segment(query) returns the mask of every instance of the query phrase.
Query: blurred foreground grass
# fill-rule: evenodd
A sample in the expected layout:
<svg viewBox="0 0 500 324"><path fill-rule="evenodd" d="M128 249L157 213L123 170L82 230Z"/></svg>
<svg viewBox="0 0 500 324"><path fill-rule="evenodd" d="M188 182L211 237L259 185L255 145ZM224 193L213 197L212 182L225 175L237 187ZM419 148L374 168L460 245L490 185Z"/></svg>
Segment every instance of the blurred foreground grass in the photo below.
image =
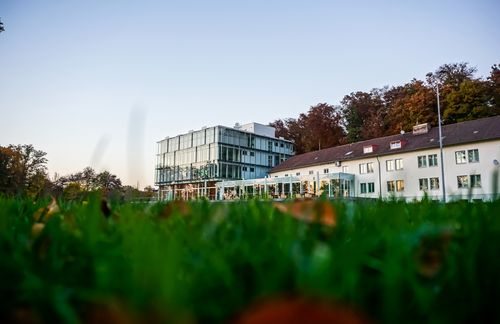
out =
<svg viewBox="0 0 500 324"><path fill-rule="evenodd" d="M225 203L196 202L147 205L143 204L118 204L104 209L99 195L83 203L58 202L58 208L47 213L49 202L0 198L0 322L51 323L57 322L152 323L232 322L242 320L255 309L254 305L304 298L340 308L354 310L370 321L387 323L418 322L454 323L499 321L500 279L500 201L481 203L458 202L446 204L430 201L411 203L395 201L381 202L315 201L279 203L264 201ZM46 224L33 229L35 219Z"/></svg>

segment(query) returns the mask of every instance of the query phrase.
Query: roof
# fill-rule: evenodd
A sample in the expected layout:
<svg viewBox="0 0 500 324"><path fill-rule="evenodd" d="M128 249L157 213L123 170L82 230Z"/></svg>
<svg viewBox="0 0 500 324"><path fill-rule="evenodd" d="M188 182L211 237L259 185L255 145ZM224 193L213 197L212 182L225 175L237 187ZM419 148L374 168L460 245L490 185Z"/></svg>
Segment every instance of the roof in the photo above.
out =
<svg viewBox="0 0 500 324"><path fill-rule="evenodd" d="M269 171L269 173L295 169L308 166L332 163L339 161L346 161L392 154L396 152L408 152L439 147L438 127L434 127L424 134L415 135L411 132L372 139L301 154L291 157ZM443 146L448 146L496 139L500 139L500 116L485 118L448 125L442 127L443 137ZM402 143L401 148L397 149L390 149L390 143L398 140ZM373 153L363 153L363 148L367 146L373 146Z"/></svg>

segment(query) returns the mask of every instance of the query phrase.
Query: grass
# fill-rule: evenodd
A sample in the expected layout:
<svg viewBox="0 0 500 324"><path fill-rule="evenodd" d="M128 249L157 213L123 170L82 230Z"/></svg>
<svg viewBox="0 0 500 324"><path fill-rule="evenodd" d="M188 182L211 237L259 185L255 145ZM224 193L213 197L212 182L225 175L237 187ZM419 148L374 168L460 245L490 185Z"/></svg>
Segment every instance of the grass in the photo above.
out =
<svg viewBox="0 0 500 324"><path fill-rule="evenodd" d="M52 214L39 234L32 233L35 213L50 202L0 198L0 322L96 322L98 318L111 322L225 322L234 320L256 303L283 298L308 297L354 309L373 321L389 323L414 322L456 323L465 322L492 322L500 320L497 303L500 297L500 201L480 203L455 202L446 204L430 201L411 203L396 201L354 202L310 201L311 206L294 208L292 202L279 205L269 201L251 201L231 203L211 203L204 201L168 204L116 204L111 207L112 214L107 218L102 212L100 197L96 195L84 203L58 202L61 211ZM303 220L300 214L326 213L336 221L329 225Z"/></svg>

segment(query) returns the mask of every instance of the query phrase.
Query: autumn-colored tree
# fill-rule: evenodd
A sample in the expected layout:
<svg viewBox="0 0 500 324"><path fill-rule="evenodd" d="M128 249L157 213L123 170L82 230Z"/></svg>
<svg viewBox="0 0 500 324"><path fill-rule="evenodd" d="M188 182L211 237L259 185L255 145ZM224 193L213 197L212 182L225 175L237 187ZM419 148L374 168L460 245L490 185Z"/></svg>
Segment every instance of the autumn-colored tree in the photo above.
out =
<svg viewBox="0 0 500 324"><path fill-rule="evenodd" d="M277 120L269 124L276 128L276 136L281 136L294 142L295 150L297 154L337 145L343 142L345 137L345 132L341 124L341 116L339 110L333 106L323 103L311 107L307 113L301 113L297 119L290 118L285 120Z"/></svg>
<svg viewBox="0 0 500 324"><path fill-rule="evenodd" d="M284 139L291 140L294 144L295 153L300 154L305 152L304 143L304 134L305 132L303 124L300 124L298 119L288 118L284 120L276 120L269 125L276 128L276 136L286 138Z"/></svg>
<svg viewBox="0 0 500 324"><path fill-rule="evenodd" d="M386 134L389 135L395 134L402 130L406 131L410 131L414 125L422 123L430 123L437 126L436 97L432 88L428 86L422 81L414 79L403 86L395 87L387 91L384 96L387 111L386 120L387 129Z"/></svg>
<svg viewBox="0 0 500 324"><path fill-rule="evenodd" d="M488 80L491 93L491 100L492 100L490 104L495 107L495 111L499 111L497 110L500 109L500 64L496 64L491 67L490 77L489 75Z"/></svg>
<svg viewBox="0 0 500 324"><path fill-rule="evenodd" d="M304 137L304 151L310 151L331 147L343 143L345 136L345 132L341 125L342 120L338 109L333 106L326 103L321 103L311 107L310 108L307 115L301 114L298 121L303 125Z"/></svg>
<svg viewBox="0 0 500 324"><path fill-rule="evenodd" d="M0 192L7 195L24 195L35 198L44 193L48 181L46 165L47 161L45 152L36 149L31 145L10 145L7 147L0 147Z"/></svg>

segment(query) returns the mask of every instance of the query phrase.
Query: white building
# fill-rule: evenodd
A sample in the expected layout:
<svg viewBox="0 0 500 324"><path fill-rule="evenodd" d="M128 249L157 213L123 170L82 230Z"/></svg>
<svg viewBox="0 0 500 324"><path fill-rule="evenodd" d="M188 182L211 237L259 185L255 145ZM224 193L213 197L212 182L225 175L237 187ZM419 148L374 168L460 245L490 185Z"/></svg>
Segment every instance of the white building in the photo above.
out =
<svg viewBox="0 0 500 324"><path fill-rule="evenodd" d="M394 135L330 148L294 156L270 170L268 178L249 181L225 181L218 183L221 198L229 193L236 195L247 194L253 186L252 192L274 197L316 196L323 194L333 197L357 197L374 198L403 197L409 200L420 199L426 194L433 199L441 199L443 182L441 175L441 167L438 132L438 128L431 128L428 124L416 126L413 132ZM500 188L499 179L493 175L499 170L500 152L500 116L492 117L443 126L443 160L447 201L457 199L489 199L493 197L495 188Z"/></svg>

